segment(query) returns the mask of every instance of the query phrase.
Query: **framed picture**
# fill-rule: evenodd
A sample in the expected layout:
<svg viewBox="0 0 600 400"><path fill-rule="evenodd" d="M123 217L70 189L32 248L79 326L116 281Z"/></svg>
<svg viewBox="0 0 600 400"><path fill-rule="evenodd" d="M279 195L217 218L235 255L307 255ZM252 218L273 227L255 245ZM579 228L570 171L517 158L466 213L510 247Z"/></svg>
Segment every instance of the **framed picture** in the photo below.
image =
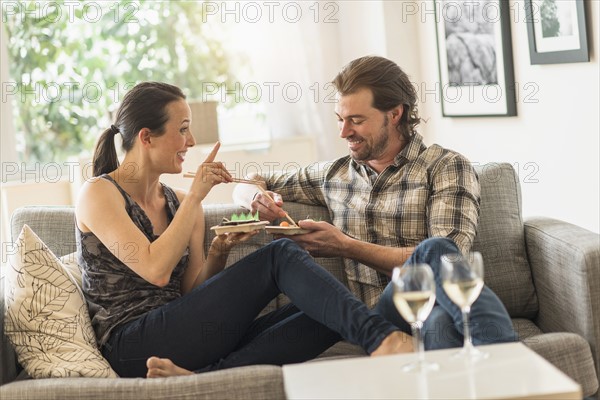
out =
<svg viewBox="0 0 600 400"><path fill-rule="evenodd" d="M529 46L531 64L543 64L589 62L589 55L586 31L585 9L583 0L525 0Z"/></svg>
<svg viewBox="0 0 600 400"><path fill-rule="evenodd" d="M515 116L517 114L510 26L509 3L504 0L435 0L436 26L442 108L443 117Z"/></svg>

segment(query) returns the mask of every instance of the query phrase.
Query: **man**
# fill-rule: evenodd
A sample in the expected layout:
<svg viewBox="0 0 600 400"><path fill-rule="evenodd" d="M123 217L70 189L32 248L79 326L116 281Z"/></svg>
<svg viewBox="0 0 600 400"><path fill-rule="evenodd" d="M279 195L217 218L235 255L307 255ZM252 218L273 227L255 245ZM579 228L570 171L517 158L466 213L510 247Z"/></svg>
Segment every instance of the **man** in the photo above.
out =
<svg viewBox="0 0 600 400"><path fill-rule="evenodd" d="M264 181L267 189L273 192L275 202L260 193L252 185L238 185L233 194L237 203L260 213L262 219L273 220L285 216L282 199L326 206L332 216L333 224L306 220L298 223L312 233L290 237L315 257L343 257L350 290L369 306L375 308L407 333L411 328L397 313L392 301L392 286L387 284L393 268L406 263L427 262L439 277L440 257L446 253L468 252L475 237L479 213L479 182L471 163L462 155L436 145L426 147L415 128L419 121L416 92L407 75L393 62L385 58L369 56L350 61L335 78L333 82L338 92L338 101L335 108L341 138L347 141L350 155L331 162L315 164L291 173L252 177ZM485 287L471 312L473 343L477 344L515 340L515 336L510 319L501 302L489 288ZM426 348L442 348L462 345L462 314L440 288L438 279L438 303L424 327Z"/></svg>

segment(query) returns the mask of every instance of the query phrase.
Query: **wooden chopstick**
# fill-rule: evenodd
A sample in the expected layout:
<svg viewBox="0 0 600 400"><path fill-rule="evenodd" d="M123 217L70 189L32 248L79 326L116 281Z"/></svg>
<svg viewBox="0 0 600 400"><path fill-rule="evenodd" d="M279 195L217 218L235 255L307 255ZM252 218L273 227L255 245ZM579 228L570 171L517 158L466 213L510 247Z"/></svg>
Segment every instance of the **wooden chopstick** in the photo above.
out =
<svg viewBox="0 0 600 400"><path fill-rule="evenodd" d="M241 183L258 185L262 182L260 181L254 180L250 180L238 178L232 178L232 181L237 183Z"/></svg>
<svg viewBox="0 0 600 400"><path fill-rule="evenodd" d="M275 203L274 199L270 196L268 192L260 185L258 183L254 183L259 189L260 192L267 197L272 201ZM298 224L290 217L288 213L284 211L287 219L288 219L289 223L290 221L294 226L298 226Z"/></svg>
<svg viewBox="0 0 600 400"><path fill-rule="evenodd" d="M258 187L262 194L269 198L269 199L275 203L275 201L267 192L261 185L262 182L257 180L250 180L238 178L232 178L232 181L238 183L252 184ZM192 178L196 176L195 172L188 172L183 175L185 179L186 178ZM291 218L287 212L285 212L287 220L295 226L299 225Z"/></svg>
<svg viewBox="0 0 600 400"><path fill-rule="evenodd" d="M256 180L252 180L237 178L232 178L232 181L238 183L242 183L258 185L261 182ZM193 172L187 172L182 176L185 178L194 178L196 174Z"/></svg>

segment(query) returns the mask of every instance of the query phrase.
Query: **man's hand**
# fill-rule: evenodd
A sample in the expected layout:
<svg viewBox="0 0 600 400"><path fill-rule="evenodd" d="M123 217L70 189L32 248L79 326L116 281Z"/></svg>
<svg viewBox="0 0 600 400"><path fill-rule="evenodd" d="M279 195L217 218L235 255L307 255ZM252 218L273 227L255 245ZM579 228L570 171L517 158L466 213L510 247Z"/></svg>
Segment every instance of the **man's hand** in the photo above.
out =
<svg viewBox="0 0 600 400"><path fill-rule="evenodd" d="M393 268L404 263L410 256L414 250L414 247L395 247L383 246L361 241L353 238L345 234L336 227L327 222L316 222L309 219L298 221L298 225L304 229L311 230L310 233L299 235L288 235L290 236L277 235L278 238L282 237L286 237L294 241L310 253L313 257L341 257L354 260L364 264L384 274L391 276Z"/></svg>
<svg viewBox="0 0 600 400"><path fill-rule="evenodd" d="M352 239L346 235L334 226L324 221L316 222L310 219L298 221L298 225L304 229L311 230L312 232L300 235L280 236L278 237L287 237L293 240L315 257L330 257L345 256L347 247Z"/></svg>
<svg viewBox="0 0 600 400"><path fill-rule="evenodd" d="M256 181L260 188L253 184L238 183L235 187L233 193L233 199L236 204L248 209L253 213L259 212L259 219L271 222L276 219L285 217L287 213L282 209L283 203L283 199L279 194L266 190L266 184L263 178L255 174L251 174L248 179Z"/></svg>
<svg viewBox="0 0 600 400"><path fill-rule="evenodd" d="M254 214L258 210L260 220L264 220L272 222L276 219L286 217L286 212L282 209L283 201L280 195L270 191L267 192L271 198L260 192L255 195L254 199L251 203L251 210Z"/></svg>

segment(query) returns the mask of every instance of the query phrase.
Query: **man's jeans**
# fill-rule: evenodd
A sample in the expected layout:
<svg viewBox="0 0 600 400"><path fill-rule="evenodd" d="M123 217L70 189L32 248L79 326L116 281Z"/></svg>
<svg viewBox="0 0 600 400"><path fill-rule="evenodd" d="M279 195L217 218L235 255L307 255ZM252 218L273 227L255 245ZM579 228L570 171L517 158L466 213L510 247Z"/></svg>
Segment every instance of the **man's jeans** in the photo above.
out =
<svg viewBox="0 0 600 400"><path fill-rule="evenodd" d="M443 289L440 275L441 263L440 258L445 254L461 252L452 240L445 238L430 238L419 244L404 266L420 263L429 264L434 272L436 284L436 304L423 326L422 330L425 349L439 349L462 346L464 341L462 311L449 298ZM513 328L511 320L503 304L491 289L485 285L480 295L471 307L469 325L473 344L476 345L517 341L517 336ZM411 333L411 327L399 314L393 303L393 283L389 283L385 289L375 310L406 333Z"/></svg>
<svg viewBox="0 0 600 400"><path fill-rule="evenodd" d="M146 360L151 356L168 358L181 367L199 372L255 364L269 364L280 365L305 361L315 357L342 338L360 345L369 353L373 352L396 327L368 308L351 294L347 288L318 264L294 242L288 239L279 239L260 249L208 280L180 298L151 311L113 331L108 341L102 348L102 352L118 375L125 377L146 376ZM286 294L293 304L256 319L259 312L280 293Z"/></svg>

